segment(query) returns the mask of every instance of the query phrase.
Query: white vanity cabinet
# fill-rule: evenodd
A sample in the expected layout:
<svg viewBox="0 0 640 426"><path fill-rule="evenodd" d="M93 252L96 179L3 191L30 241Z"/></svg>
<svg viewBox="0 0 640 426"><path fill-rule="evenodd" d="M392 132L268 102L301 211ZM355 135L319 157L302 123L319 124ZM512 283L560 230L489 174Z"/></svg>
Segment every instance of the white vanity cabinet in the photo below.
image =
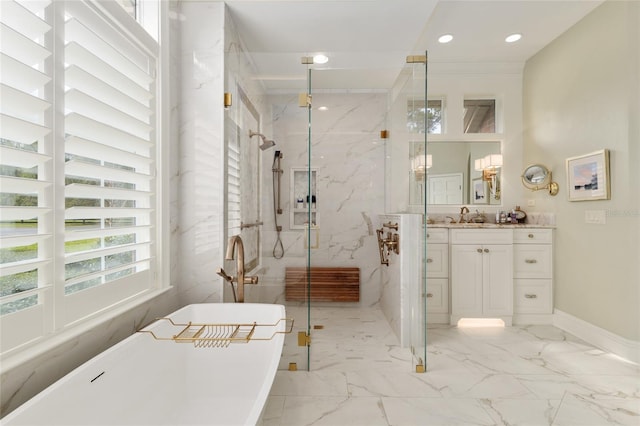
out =
<svg viewBox="0 0 640 426"><path fill-rule="evenodd" d="M516 322L523 323L549 322L545 318L552 314L553 304L552 298L553 264L553 254L552 250L553 236L553 229L515 229L514 234L514 311Z"/></svg>
<svg viewBox="0 0 640 426"><path fill-rule="evenodd" d="M426 301L428 321L432 323L448 323L449 317L449 230L445 228L431 228L427 230L427 252L425 258L427 282Z"/></svg>
<svg viewBox="0 0 640 426"><path fill-rule="evenodd" d="M451 323L455 325L460 318L502 318L506 325L511 325L514 305L513 292L513 229L451 229L450 233L451 265L450 275L451 283Z"/></svg>

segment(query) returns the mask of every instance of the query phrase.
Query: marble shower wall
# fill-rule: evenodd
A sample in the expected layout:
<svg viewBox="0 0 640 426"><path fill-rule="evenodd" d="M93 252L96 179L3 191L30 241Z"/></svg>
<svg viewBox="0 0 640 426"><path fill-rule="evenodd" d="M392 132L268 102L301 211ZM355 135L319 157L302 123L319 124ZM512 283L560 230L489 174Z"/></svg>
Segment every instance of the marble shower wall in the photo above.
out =
<svg viewBox="0 0 640 426"><path fill-rule="evenodd" d="M319 227L319 247L312 250L311 266L359 267L361 276L360 306L372 306L379 302L381 288L379 272L380 264L374 225L376 215L384 211L384 167L385 143L379 136L385 125L387 98L385 93L313 93L311 167L317 169L317 223ZM307 167L308 110L298 106L298 94L269 96L273 112L272 123L274 138L283 154L282 197L281 202L284 214L278 216L278 223L284 227L281 236L285 252L283 259L276 259L272 253L276 238L273 223L272 195L270 189L263 192L263 227L262 268L259 272L261 285L250 288L249 300L276 303L284 303L284 275L286 266L306 266L305 231L291 228L289 211L292 207L290 173L292 167ZM272 180L270 166L263 169L263 181L270 184ZM318 111L319 106L326 106L328 110Z"/></svg>
<svg viewBox="0 0 640 426"><path fill-rule="evenodd" d="M223 144L224 112L222 105L224 89L224 32L225 4L220 2L179 2L180 52L179 58L181 74L179 113L179 147L178 218L179 272L178 285L180 305L202 302L218 302L222 300L222 282L215 274L216 269L222 265L224 247L222 247L225 221L223 212L224 194L224 148Z"/></svg>
<svg viewBox="0 0 640 426"><path fill-rule="evenodd" d="M390 326L398 338L401 347L417 347L423 345L421 335L423 319L423 296L421 275L422 245L422 215L416 214L388 214L378 216L375 222L378 229L383 228L385 238L389 232L399 235L399 254L393 252L388 255L389 265L381 268L381 278L382 286L380 302L380 307ZM382 226L387 223L398 224L398 231Z"/></svg>

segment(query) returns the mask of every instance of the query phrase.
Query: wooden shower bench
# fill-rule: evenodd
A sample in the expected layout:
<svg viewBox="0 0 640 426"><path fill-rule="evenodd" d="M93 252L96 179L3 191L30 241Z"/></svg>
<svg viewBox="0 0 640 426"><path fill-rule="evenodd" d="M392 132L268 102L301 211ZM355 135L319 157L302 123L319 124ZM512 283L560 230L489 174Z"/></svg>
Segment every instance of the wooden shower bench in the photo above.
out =
<svg viewBox="0 0 640 426"><path fill-rule="evenodd" d="M311 289L310 300L314 302L359 302L360 275L360 269L348 267L310 267ZM307 301L307 267L287 267L285 270L285 301Z"/></svg>

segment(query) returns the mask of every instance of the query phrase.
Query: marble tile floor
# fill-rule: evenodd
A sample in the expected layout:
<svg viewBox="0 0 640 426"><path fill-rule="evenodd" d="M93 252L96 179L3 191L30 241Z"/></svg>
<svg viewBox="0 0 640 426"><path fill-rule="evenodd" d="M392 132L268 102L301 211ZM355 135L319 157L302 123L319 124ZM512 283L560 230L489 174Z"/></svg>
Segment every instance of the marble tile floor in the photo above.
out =
<svg viewBox="0 0 640 426"><path fill-rule="evenodd" d="M640 367L596 348L552 326L516 326L504 328L460 328L448 326L429 326L427 373L417 374L409 350L400 347L382 312L374 308L338 308L313 308L311 325L322 324L325 328L312 331L311 371L278 371L260 423L264 426L307 425L546 425L640 425ZM298 308L288 308L288 315L306 319L306 314Z"/></svg>

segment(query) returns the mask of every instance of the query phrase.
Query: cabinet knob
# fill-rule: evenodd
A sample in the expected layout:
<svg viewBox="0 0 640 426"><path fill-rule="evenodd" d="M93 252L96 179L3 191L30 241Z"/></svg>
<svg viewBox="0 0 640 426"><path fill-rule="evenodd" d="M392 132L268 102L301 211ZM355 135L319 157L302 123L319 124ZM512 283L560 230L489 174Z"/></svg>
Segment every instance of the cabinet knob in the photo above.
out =
<svg viewBox="0 0 640 426"><path fill-rule="evenodd" d="M536 299L537 297L537 295L535 294L525 294L524 297L528 299Z"/></svg>
<svg viewBox="0 0 640 426"><path fill-rule="evenodd" d="M431 293L427 293L426 296L428 298L432 298L433 296L433 294Z"/></svg>
<svg viewBox="0 0 640 426"><path fill-rule="evenodd" d="M432 263L433 261L433 259L431 258L427 258L426 261L428 263Z"/></svg>
<svg viewBox="0 0 640 426"><path fill-rule="evenodd" d="M532 233L528 234L528 238L532 239L533 237L534 239L534 234L530 234Z"/></svg>
<svg viewBox="0 0 640 426"><path fill-rule="evenodd" d="M489 249L485 248L484 251L485 253L489 253Z"/></svg>
<svg viewBox="0 0 640 426"><path fill-rule="evenodd" d="M480 248L478 248L477 251L478 253L482 253L482 249Z"/></svg>
<svg viewBox="0 0 640 426"><path fill-rule="evenodd" d="M537 263L537 260L535 259L525 259L525 263L529 264L533 264Z"/></svg>
<svg viewBox="0 0 640 426"><path fill-rule="evenodd" d="M430 236L430 235L428 232L426 235L426 238L429 238Z"/></svg>

